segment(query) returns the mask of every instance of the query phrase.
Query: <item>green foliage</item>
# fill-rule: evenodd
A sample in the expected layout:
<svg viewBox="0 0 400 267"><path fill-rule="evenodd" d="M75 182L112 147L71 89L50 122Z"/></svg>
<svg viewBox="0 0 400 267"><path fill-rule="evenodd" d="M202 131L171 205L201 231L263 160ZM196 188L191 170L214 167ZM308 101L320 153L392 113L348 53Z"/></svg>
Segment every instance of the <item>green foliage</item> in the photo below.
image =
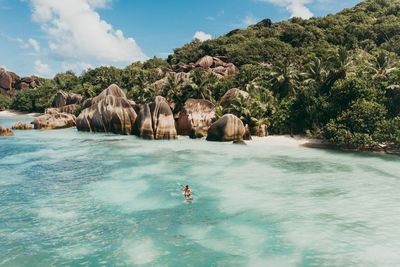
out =
<svg viewBox="0 0 400 267"><path fill-rule="evenodd" d="M372 148L378 145L378 138L374 135L378 132L382 131L383 122L385 121L386 109L383 105L377 103L364 100L357 100L349 109L345 111L336 119L331 120L325 127L323 137L334 143L345 147L356 148Z"/></svg>
<svg viewBox="0 0 400 267"><path fill-rule="evenodd" d="M10 97L4 96L0 94L0 110L4 110L9 108L11 104L12 101Z"/></svg>

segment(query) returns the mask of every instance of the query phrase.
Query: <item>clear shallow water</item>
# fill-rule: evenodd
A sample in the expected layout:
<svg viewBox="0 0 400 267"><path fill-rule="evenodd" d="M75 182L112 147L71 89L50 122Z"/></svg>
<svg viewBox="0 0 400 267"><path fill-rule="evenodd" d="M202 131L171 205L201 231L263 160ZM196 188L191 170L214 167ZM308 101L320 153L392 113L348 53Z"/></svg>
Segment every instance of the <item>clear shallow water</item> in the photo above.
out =
<svg viewBox="0 0 400 267"><path fill-rule="evenodd" d="M0 265L10 266L87 265L108 265L217 266L395 266L400 264L400 158L382 155L359 154L301 148L260 145L237 146L229 143L211 143L201 140L180 139L176 141L145 141L129 136L81 133L73 129L52 131L15 131L15 137L0 137ZM200 197L191 203L184 201L176 183L189 184ZM30 118L0 118L0 125L10 127L13 122L20 120L30 122Z"/></svg>

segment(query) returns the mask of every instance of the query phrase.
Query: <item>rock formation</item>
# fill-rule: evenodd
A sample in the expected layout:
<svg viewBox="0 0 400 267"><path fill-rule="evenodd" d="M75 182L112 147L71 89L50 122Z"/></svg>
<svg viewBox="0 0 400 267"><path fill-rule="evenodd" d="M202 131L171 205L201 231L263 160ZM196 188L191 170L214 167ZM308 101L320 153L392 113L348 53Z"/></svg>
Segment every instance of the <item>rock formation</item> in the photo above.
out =
<svg viewBox="0 0 400 267"><path fill-rule="evenodd" d="M13 136L14 134L10 129L0 125L0 136Z"/></svg>
<svg viewBox="0 0 400 267"><path fill-rule="evenodd" d="M105 99L106 96L111 95L115 97L120 97L126 99L127 99L125 93L115 84L113 84L101 92L98 96L91 98L90 98L83 102L82 109L84 109L96 104L102 100Z"/></svg>
<svg viewBox="0 0 400 267"><path fill-rule="evenodd" d="M15 130L32 130L33 128L34 127L30 124L22 122L17 122L12 124L12 129Z"/></svg>
<svg viewBox="0 0 400 267"><path fill-rule="evenodd" d="M243 136L243 140L252 140L251 134L248 124L246 124L245 127L245 132Z"/></svg>
<svg viewBox="0 0 400 267"><path fill-rule="evenodd" d="M63 92L58 92L54 99L52 103L52 108L57 108L67 106L67 105L78 104L82 101L82 96L79 94L67 94Z"/></svg>
<svg viewBox="0 0 400 267"><path fill-rule="evenodd" d="M0 94L6 96L13 96L18 93L18 91L23 89L26 88L31 88L33 89L41 85L39 80L36 79L32 77L25 77L21 78L16 74L13 72L5 71L5 69L4 68L0 68Z"/></svg>
<svg viewBox="0 0 400 267"><path fill-rule="evenodd" d="M76 118L75 116L71 114L61 113L57 113L55 114L45 114L41 116L35 118L33 122L34 126L35 129L44 130L50 130L57 129L70 128L75 126L76 124Z"/></svg>
<svg viewBox="0 0 400 267"><path fill-rule="evenodd" d="M150 140L154 139L154 134L152 120L152 115L150 109L149 104L143 104L138 114L138 116L136 120L134 130L134 134L144 139L150 139Z"/></svg>
<svg viewBox="0 0 400 267"><path fill-rule="evenodd" d="M117 85L113 84L102 92L99 96L93 98L89 101L85 102L84 106L90 105L89 107L85 108L77 118L77 127L79 131L102 132L110 132L120 134L129 135L133 133L133 129L137 116L134 108L135 102L128 100L122 90Z"/></svg>
<svg viewBox="0 0 400 267"><path fill-rule="evenodd" d="M142 106L135 124L135 134L142 138L147 139L154 139L158 140L163 139L177 139L177 134L175 126L175 121L170 107L167 101L162 96L157 96L152 103L143 105Z"/></svg>
<svg viewBox="0 0 400 267"><path fill-rule="evenodd" d="M75 111L77 107L77 104L70 104L72 105L68 105L56 108L48 108L45 110L45 114L50 114L63 113L74 114Z"/></svg>
<svg viewBox="0 0 400 267"><path fill-rule="evenodd" d="M58 92L54 98L52 103L51 108L46 109L45 112L47 114L64 113L73 114L77 107L77 105L81 103L82 99L82 95L78 94L67 94L63 92Z"/></svg>
<svg viewBox="0 0 400 267"><path fill-rule="evenodd" d="M208 141L239 141L243 140L243 137L245 133L245 128L242 122L239 118L234 115L230 114L225 114L225 115L212 124L208 131L207 138Z"/></svg>
<svg viewBox="0 0 400 267"><path fill-rule="evenodd" d="M190 72L195 69L201 69L208 72L212 73L219 78L225 78L236 73L240 70L225 57L218 57L204 56L195 63L185 64L178 64L172 65L167 68L159 68L158 72L163 78L152 84L158 88L162 88L167 80L165 76L169 73L173 73L178 81L182 79L190 79Z"/></svg>
<svg viewBox="0 0 400 267"><path fill-rule="evenodd" d="M220 100L220 103L222 107L226 108L230 106L232 99L234 99L239 93L246 98L250 96L249 95L248 93L237 88L233 88L229 90L228 90Z"/></svg>
<svg viewBox="0 0 400 267"><path fill-rule="evenodd" d="M179 117L177 123L177 131L179 135L188 135L194 138L203 137L207 135L207 130L215 120L215 106L210 101L201 99L188 99L179 114Z"/></svg>
<svg viewBox="0 0 400 267"><path fill-rule="evenodd" d="M268 126L266 125L262 125L260 126L256 126L251 128L250 130L251 134L255 136L262 137L268 136Z"/></svg>

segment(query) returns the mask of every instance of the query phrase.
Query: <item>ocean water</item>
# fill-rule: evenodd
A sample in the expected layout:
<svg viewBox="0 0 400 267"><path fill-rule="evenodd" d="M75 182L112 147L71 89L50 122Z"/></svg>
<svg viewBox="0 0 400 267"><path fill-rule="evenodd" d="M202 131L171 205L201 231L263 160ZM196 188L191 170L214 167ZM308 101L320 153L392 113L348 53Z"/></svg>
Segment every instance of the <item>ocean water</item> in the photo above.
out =
<svg viewBox="0 0 400 267"><path fill-rule="evenodd" d="M183 138L173 141L144 141L132 136L82 133L72 129L49 131L15 131L15 137L0 137L0 266L133 266L137 265L152 266L400 266L400 158L388 155L347 153L325 150L257 144L244 146ZM190 202L183 200L179 184L189 184L199 197ZM31 118L0 118L0 125L9 126L16 121L31 122Z"/></svg>

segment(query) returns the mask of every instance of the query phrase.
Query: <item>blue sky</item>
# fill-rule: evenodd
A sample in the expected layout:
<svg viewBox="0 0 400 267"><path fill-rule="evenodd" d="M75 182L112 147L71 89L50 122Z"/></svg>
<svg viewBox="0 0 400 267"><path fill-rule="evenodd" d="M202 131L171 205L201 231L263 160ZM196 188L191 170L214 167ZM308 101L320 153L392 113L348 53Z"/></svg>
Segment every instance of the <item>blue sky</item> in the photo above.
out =
<svg viewBox="0 0 400 267"><path fill-rule="evenodd" d="M313 16L323 16L330 13L335 13L346 7L352 7L361 0L172 0L19 0L0 0L0 66L24 76L33 74L45 77L51 77L56 73L72 70L79 75L85 69L105 65L123 67L135 61L155 56L166 57L173 49L191 41L195 36L201 39L215 38L237 28L244 28L265 18L270 18L275 22L298 16L306 18Z"/></svg>

